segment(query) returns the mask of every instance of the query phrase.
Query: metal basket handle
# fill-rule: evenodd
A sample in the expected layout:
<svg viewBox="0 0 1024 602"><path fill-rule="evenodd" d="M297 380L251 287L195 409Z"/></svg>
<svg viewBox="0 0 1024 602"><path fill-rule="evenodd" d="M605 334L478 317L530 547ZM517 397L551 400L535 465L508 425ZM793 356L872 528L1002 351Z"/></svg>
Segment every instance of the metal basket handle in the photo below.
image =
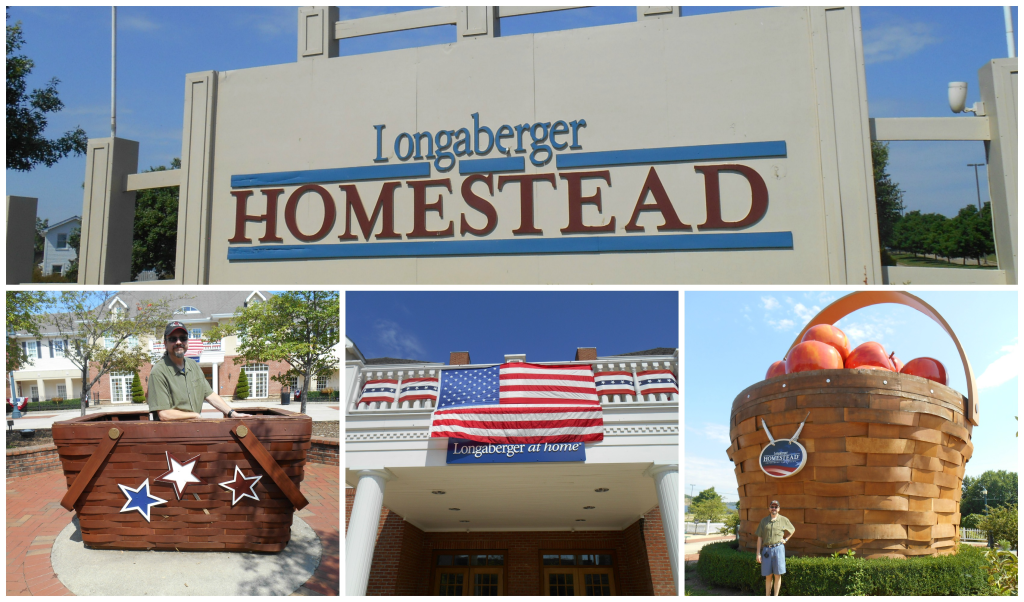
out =
<svg viewBox="0 0 1024 602"><path fill-rule="evenodd" d="M786 355L799 343L807 330L814 326L822 324L833 324L857 310L873 305L888 303L901 304L917 310L939 324L951 338L959 353L962 361L967 383L967 403L965 409L965 415L969 422L975 426L979 425L979 402L974 374L961 343L945 319L931 306L920 298L904 291L857 291L837 300L820 311L803 329L797 336Z"/></svg>

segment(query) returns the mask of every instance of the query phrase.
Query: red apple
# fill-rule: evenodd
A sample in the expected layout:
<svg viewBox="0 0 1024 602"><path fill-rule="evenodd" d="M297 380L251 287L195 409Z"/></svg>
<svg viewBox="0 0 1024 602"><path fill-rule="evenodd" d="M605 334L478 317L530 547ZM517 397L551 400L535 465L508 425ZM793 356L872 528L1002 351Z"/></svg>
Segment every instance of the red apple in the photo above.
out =
<svg viewBox="0 0 1024 602"><path fill-rule="evenodd" d="M889 360L884 348L880 343L869 341L860 345L852 351L845 361L845 368L850 369L860 368L865 369L874 369L892 371L892 364Z"/></svg>
<svg viewBox="0 0 1024 602"><path fill-rule="evenodd" d="M841 329L829 324L819 324L808 329L800 341L819 341L833 346L839 353L844 363L850 352L850 345L848 339Z"/></svg>
<svg viewBox="0 0 1024 602"><path fill-rule="evenodd" d="M948 386L948 375L944 366L940 361L933 358L925 357L912 359L899 371L903 374L907 374L922 377L944 385Z"/></svg>
<svg viewBox="0 0 1024 602"><path fill-rule="evenodd" d="M766 380L774 377L784 375L787 373L786 368L786 362L783 360L772 363L765 377Z"/></svg>
<svg viewBox="0 0 1024 602"><path fill-rule="evenodd" d="M799 342L789 353L785 366L787 375L804 371L828 369L843 369L843 360L838 351L831 345L818 341L812 341Z"/></svg>
<svg viewBox="0 0 1024 602"><path fill-rule="evenodd" d="M889 359L894 371L899 372L901 371L904 365L899 359L895 357L895 353L894 352L890 354Z"/></svg>

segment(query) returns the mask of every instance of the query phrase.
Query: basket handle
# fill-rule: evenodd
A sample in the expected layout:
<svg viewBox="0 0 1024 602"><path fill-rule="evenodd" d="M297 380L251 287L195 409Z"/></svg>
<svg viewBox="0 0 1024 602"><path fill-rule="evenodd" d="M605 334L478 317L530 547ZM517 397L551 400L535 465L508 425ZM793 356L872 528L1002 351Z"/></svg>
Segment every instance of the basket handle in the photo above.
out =
<svg viewBox="0 0 1024 602"><path fill-rule="evenodd" d="M961 343L945 319L931 306L920 298L904 291L857 291L839 299L823 309L811 320L797 336L786 355L800 342L807 330L814 326L822 324L833 324L857 310L873 305L888 303L900 304L917 310L940 325L950 337L955 345L962 361L967 383L967 403L965 409L966 418L972 425L979 426L979 399L974 374Z"/></svg>
<svg viewBox="0 0 1024 602"><path fill-rule="evenodd" d="M66 509L71 511L87 485L91 482L97 471L110 453L123 433L119 428L111 428L108 432L106 437L101 438L100 442L61 500L60 505Z"/></svg>
<svg viewBox="0 0 1024 602"><path fill-rule="evenodd" d="M237 437L239 441L253 456L259 464L292 503L297 511L308 505L308 501L298 488L285 473L277 462L264 447L253 432L240 423L230 431Z"/></svg>

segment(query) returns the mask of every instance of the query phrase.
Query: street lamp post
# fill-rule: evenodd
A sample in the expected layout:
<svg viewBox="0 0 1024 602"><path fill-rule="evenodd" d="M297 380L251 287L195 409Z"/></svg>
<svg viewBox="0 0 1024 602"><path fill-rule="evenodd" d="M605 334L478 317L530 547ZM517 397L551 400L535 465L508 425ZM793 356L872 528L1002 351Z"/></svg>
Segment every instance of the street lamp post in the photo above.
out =
<svg viewBox="0 0 1024 602"><path fill-rule="evenodd" d="M980 200L980 186L978 172L978 167L980 166L987 165L984 163L976 163L974 164L966 164L969 166L974 167L976 178L976 187L978 208L980 214L982 208Z"/></svg>
<svg viewBox="0 0 1024 602"><path fill-rule="evenodd" d="M988 547L993 549L994 545L993 536L991 530L988 533ZM987 500L987 492L988 494L987 488L983 487L982 491L984 498L985 510L987 511L988 507Z"/></svg>

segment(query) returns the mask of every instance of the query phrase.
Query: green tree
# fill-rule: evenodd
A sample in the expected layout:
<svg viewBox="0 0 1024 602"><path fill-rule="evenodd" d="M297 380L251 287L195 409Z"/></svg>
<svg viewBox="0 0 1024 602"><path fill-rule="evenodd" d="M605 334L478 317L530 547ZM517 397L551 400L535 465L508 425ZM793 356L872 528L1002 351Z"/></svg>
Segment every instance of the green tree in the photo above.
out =
<svg viewBox="0 0 1024 602"><path fill-rule="evenodd" d="M983 514L985 507L985 495L982 490L987 490L988 507L994 507L1018 503L1018 473L1002 470L997 471L987 471L978 477L964 476L960 513L964 516L971 514Z"/></svg>
<svg viewBox="0 0 1024 602"><path fill-rule="evenodd" d="M135 403L146 403L146 394L143 389L140 377L137 368L133 373L133 378L131 390L132 402Z"/></svg>
<svg viewBox="0 0 1024 602"><path fill-rule="evenodd" d="M6 115L7 144L6 149L6 167L18 171L29 171L39 164L50 166L70 154L83 155L87 148L87 135L81 127L65 133L62 137L53 140L45 138L43 133L47 125L46 113L56 113L64 108L58 96L57 86L60 80L54 78L43 88L28 93L26 81L34 66L33 61L26 56L16 53L24 44L20 21L6 27L7 104Z"/></svg>
<svg viewBox="0 0 1024 602"><path fill-rule="evenodd" d="M285 361L303 378L300 412L305 413L308 391L314 375L336 371L339 361L333 349L340 343L339 296L336 291L290 291L270 297L266 302L252 303L238 311L233 322L210 330L204 336L212 340L236 334L239 338L235 363L240 364L252 362ZM273 376L276 381L284 383L290 377L286 374Z"/></svg>
<svg viewBox="0 0 1024 602"><path fill-rule="evenodd" d="M36 220L36 227L34 243L34 261L37 263L42 260L45 245L44 230L50 227L48 223L49 219L41 219L37 217Z"/></svg>
<svg viewBox="0 0 1024 602"><path fill-rule="evenodd" d="M6 338L6 359L7 369L12 372L19 370L28 363L29 359L16 338L17 334L27 334L36 337L40 337L40 313L42 308L48 301L48 293L34 291L7 291L6 296L6 316L5 320Z"/></svg>
<svg viewBox="0 0 1024 602"><path fill-rule="evenodd" d="M871 145L876 206L876 211L879 233L879 240L882 248L891 247L893 243L895 226L900 219L904 211L903 192L887 171L889 159L889 148L888 143L873 141Z"/></svg>
<svg viewBox="0 0 1024 602"><path fill-rule="evenodd" d="M695 523L709 521L716 522L722 518L727 514L728 509L719 495L712 486L711 488L701 491L693 500L690 505L690 511L693 516Z"/></svg>
<svg viewBox="0 0 1024 602"><path fill-rule="evenodd" d="M135 280L140 272L151 269L156 272L158 279L174 278L175 269L178 217L179 186L142 190L136 194L136 211L134 221L131 278ZM145 172L166 171L168 166L149 167ZM180 169L180 159L174 158L169 169Z"/></svg>
<svg viewBox="0 0 1024 602"><path fill-rule="evenodd" d="M69 234L68 245L75 250L75 259L69 262L69 266L65 271L65 277L69 282L78 283L79 259L80 253L81 231L79 227L75 227Z"/></svg>
<svg viewBox="0 0 1024 602"><path fill-rule="evenodd" d="M250 394L247 375L244 369L239 371L239 377L236 386L234 397L235 400L244 400L248 398Z"/></svg>
<svg viewBox="0 0 1024 602"><path fill-rule="evenodd" d="M991 535L993 541L1005 540L1010 542L1012 549L1018 549L1018 505L1015 503L991 509L979 522L978 527Z"/></svg>
<svg viewBox="0 0 1024 602"><path fill-rule="evenodd" d="M81 372L82 386L81 416L85 415L91 389L105 375L112 371L135 371L151 358L149 349L141 344L141 339L162 331L172 314L176 298L167 298L156 301L135 301L125 311L119 304L109 302L114 293L107 291L64 291L53 296L52 313L47 314L43 322L51 325L59 337L69 340L69 348L65 350L65 359L70 362ZM122 292L118 296L127 302L132 301L131 294Z"/></svg>

